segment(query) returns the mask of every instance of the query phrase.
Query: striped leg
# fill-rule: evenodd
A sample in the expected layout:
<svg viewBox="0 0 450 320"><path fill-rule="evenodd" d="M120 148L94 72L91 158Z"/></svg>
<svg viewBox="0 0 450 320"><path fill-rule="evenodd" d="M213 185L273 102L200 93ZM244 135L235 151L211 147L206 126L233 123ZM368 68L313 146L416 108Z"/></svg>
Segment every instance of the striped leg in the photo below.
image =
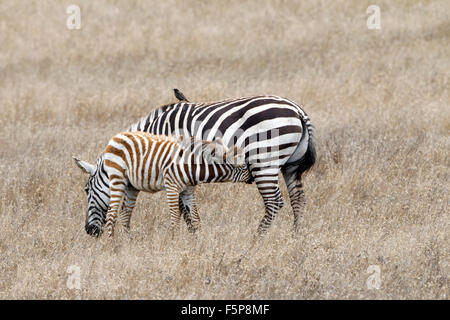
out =
<svg viewBox="0 0 450 320"><path fill-rule="evenodd" d="M195 199L194 190L194 186L190 186L180 193L179 202L179 208L182 215L188 227L189 232L194 233L200 228L200 218L198 214L198 211Z"/></svg>
<svg viewBox="0 0 450 320"><path fill-rule="evenodd" d="M179 187L169 182L166 182L166 188L167 200L169 208L170 214L170 224L172 229L175 229L179 227L180 217L179 203L180 201L180 192Z"/></svg>
<svg viewBox="0 0 450 320"><path fill-rule="evenodd" d="M133 188L128 187L125 191L125 198L123 202L122 210L120 214L120 221L126 232L128 233L130 229L130 221L133 209L134 209L139 191Z"/></svg>
<svg viewBox="0 0 450 320"><path fill-rule="evenodd" d="M201 224L200 217L198 213L198 209L196 203L195 197L196 196L192 195L191 203L192 203L191 213L190 218L191 216L192 229L193 227L192 231L194 234L197 230L201 229Z"/></svg>
<svg viewBox="0 0 450 320"><path fill-rule="evenodd" d="M265 214L259 225L258 230L258 234L263 234L267 231L276 215L278 211L283 205L283 200L279 189L278 182L278 167L272 167L270 168L262 168L255 172L252 169L252 175L254 176L257 187L260 193L263 198L265 206Z"/></svg>
<svg viewBox="0 0 450 320"><path fill-rule="evenodd" d="M306 202L301 179L301 174L298 173L298 166L293 167L287 167L282 169L284 179L286 183L288 190L291 204L293 211L294 220L293 225L294 232L298 232L299 226L299 219L303 218Z"/></svg>
<svg viewBox="0 0 450 320"><path fill-rule="evenodd" d="M190 209L189 209L185 206L183 201L183 197L182 193L180 193L179 200L179 210L185 221L187 225L189 230L191 230L192 224L190 216Z"/></svg>
<svg viewBox="0 0 450 320"><path fill-rule="evenodd" d="M108 237L112 237L114 233L114 228L118 213L121 200L125 195L125 184L117 184L110 188L110 202L108 210L106 217L106 224L105 226L108 231Z"/></svg>

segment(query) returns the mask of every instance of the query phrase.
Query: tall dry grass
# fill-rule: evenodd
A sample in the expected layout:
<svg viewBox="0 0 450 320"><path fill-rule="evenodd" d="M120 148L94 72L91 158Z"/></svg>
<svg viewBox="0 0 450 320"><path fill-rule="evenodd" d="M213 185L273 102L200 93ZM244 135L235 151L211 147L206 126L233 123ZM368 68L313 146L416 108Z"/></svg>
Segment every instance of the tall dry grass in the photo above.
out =
<svg viewBox="0 0 450 320"><path fill-rule="evenodd" d="M334 299L338 298L449 299L449 141L450 5L448 1L376 1L381 9L381 30L366 29L366 9L373 1L233 1L210 3L191 1L26 1L6 0L0 2L0 228L0 298L34 298L263 299ZM238 265L235 260L247 249L265 209L254 184L203 185L196 190L204 229L194 237L183 228L175 239L167 239L168 211L164 194L141 194L132 220L131 239L119 231L113 240L91 238L83 231L86 201L83 189L86 178L70 159L74 154L93 163L110 137L160 105L174 100L171 89L178 86L191 101L208 101L257 94L278 94L302 104L316 126L318 162L305 179L307 208L300 235L293 237L291 209L287 200L268 233ZM81 6L82 30L66 29L66 7L74 2ZM369 290L366 284L369 265L380 266L381 288ZM67 289L68 266L80 267L81 290ZM287 199L286 188L282 182L283 196Z"/></svg>

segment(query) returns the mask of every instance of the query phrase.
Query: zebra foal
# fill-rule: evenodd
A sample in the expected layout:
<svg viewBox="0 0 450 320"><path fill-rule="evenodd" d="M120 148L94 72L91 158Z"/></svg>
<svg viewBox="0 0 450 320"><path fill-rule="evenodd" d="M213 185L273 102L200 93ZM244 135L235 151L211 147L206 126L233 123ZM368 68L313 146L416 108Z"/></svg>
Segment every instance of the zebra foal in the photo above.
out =
<svg viewBox="0 0 450 320"><path fill-rule="evenodd" d="M115 223L119 212L122 199L123 203L120 221L128 232L131 216L139 191L154 192L166 190L172 227L178 227L181 213L179 209L181 193L186 203L188 210L182 214L190 231L194 232L200 227L200 218L198 214L192 187L200 183L220 182L244 182L249 179L249 175L242 151L236 147L227 148L220 139L216 141L206 141L192 138L170 137L142 132L124 132L113 137L95 165L74 158L77 165L90 176L85 188L88 201L88 208L85 229L87 233L93 236L100 236L105 224L109 237L113 236Z"/></svg>

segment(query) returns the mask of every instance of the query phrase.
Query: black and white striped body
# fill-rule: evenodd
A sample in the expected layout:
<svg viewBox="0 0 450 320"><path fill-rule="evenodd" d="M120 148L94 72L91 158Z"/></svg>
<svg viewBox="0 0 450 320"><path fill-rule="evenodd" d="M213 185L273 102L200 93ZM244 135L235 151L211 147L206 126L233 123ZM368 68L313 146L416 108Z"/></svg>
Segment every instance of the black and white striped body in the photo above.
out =
<svg viewBox="0 0 450 320"><path fill-rule="evenodd" d="M86 231L91 234L97 236L101 234L103 223L105 219L109 235L112 236L115 222L119 212L122 199L124 199L121 215L122 224L129 230L130 219L139 191L154 192L166 190L171 217L171 225L177 226L180 218L179 205L179 197L180 193L189 200L187 204L189 212L183 214L190 230L194 232L199 227L200 221L197 211L192 187L198 184L216 182L233 182L248 181L249 173L238 148L229 149L220 143L200 140L183 139L151 134L144 132L126 132L117 135L112 138L94 168L82 161L76 160L77 164L85 171L92 172L86 188L89 205L86 227Z"/></svg>
<svg viewBox="0 0 450 320"><path fill-rule="evenodd" d="M278 210L284 205L278 185L278 176L281 169L288 188L294 215L294 228L298 227L298 220L303 214L305 201L301 179L302 173L307 170L315 163L314 128L309 118L299 105L287 99L275 96L259 96L212 103L197 103L181 102L160 107L127 129L130 131L143 131L159 134L181 136L193 136L198 139L211 140L220 136L227 146L235 145L241 148L245 153L245 161L248 165L260 193L264 201L266 209L265 215L259 226L259 232L266 231Z"/></svg>

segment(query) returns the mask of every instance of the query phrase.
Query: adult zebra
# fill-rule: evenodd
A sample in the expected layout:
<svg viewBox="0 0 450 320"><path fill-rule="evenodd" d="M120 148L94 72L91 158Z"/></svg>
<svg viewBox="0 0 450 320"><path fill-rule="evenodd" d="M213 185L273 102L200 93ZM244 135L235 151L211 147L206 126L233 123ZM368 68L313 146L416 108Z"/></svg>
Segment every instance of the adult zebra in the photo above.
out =
<svg viewBox="0 0 450 320"><path fill-rule="evenodd" d="M314 128L308 116L299 105L285 98L270 95L266 96L255 96L210 103L190 103L182 94L183 100L178 103L165 105L154 110L147 116L129 127L127 131L144 131L156 134L184 136L193 136L199 139L210 140L220 137L228 147L234 145L244 150L245 154L245 160L265 204L265 214L258 228L258 233L266 232L279 209L283 206L283 200L279 189L278 176L281 170L288 189L294 217L294 231L298 230L299 220L304 214L305 199L302 181L302 174L314 164L316 156ZM193 190L180 194L180 211L186 212L185 202L193 197Z"/></svg>

